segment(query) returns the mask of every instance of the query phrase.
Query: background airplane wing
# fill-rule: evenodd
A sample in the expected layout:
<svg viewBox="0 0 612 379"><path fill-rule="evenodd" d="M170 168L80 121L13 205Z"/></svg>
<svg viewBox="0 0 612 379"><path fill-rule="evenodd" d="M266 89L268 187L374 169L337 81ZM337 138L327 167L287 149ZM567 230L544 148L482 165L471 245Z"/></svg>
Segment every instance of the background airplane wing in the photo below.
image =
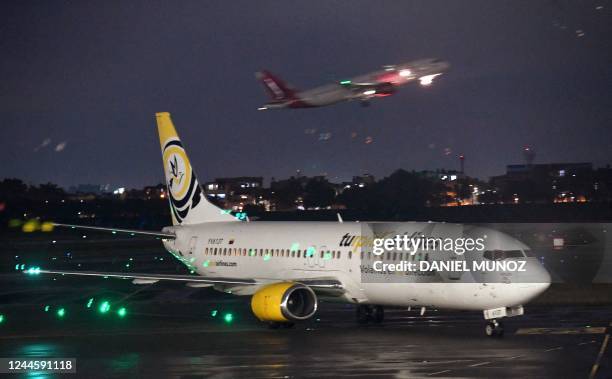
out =
<svg viewBox="0 0 612 379"><path fill-rule="evenodd" d="M393 94L396 91L397 87L396 85L390 82L384 82L362 83L352 83L346 84L340 84L344 87L358 94L359 97L363 97L368 98L375 96L385 96Z"/></svg>

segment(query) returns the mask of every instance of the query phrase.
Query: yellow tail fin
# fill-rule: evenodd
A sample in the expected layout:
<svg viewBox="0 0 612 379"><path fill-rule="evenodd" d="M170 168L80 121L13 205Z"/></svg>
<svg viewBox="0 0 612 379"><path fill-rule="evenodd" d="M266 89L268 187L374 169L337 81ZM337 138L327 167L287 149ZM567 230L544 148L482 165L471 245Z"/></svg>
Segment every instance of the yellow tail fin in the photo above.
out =
<svg viewBox="0 0 612 379"><path fill-rule="evenodd" d="M156 116L166 182L172 217L173 225L184 224L192 224L219 221L237 221L234 217L208 201L198 181L189 159L171 120L169 112L158 112Z"/></svg>

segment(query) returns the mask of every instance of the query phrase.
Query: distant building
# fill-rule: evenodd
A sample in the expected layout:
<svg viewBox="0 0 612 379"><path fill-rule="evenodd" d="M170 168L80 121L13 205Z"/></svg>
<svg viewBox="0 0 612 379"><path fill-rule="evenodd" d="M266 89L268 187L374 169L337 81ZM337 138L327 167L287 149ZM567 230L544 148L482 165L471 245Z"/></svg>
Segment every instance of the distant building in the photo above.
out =
<svg viewBox="0 0 612 379"><path fill-rule="evenodd" d="M505 175L491 177L491 184L500 190L502 201L508 203L543 202L574 202L587 201L593 195L593 184L594 172L592 163L581 162L575 163L524 164L508 165Z"/></svg>
<svg viewBox="0 0 612 379"><path fill-rule="evenodd" d="M353 176L352 181L350 182L342 182L338 189L338 192L342 192L346 189L357 187L361 188L375 184L375 177L372 175L367 173L359 176Z"/></svg>
<svg viewBox="0 0 612 379"><path fill-rule="evenodd" d="M241 213L247 205L262 206L265 210L269 210L270 205L268 197L268 191L263 188L263 177L235 177L233 178L217 178L213 181L205 183L204 188L206 195L212 200L226 209L230 209Z"/></svg>

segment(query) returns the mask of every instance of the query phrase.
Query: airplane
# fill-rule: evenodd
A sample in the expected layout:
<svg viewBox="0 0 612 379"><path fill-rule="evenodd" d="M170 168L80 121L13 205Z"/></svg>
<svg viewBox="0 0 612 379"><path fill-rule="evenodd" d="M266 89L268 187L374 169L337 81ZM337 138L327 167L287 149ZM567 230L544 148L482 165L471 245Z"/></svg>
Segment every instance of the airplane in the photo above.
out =
<svg viewBox="0 0 612 379"><path fill-rule="evenodd" d="M179 281L190 287L208 287L235 295L251 296L251 310L258 319L273 328L286 327L315 316L321 298L355 305L358 323L378 323L384 320L384 307L421 307L421 314L429 307L457 310L482 311L486 321L485 330L487 336L503 336L502 318L523 315L523 305L546 290L550 283L550 276L531 253L529 247L509 235L485 227L437 222L344 222L339 214L337 222L275 222L239 220L233 215L208 201L173 124L169 112L160 112L156 118L173 225L164 227L161 231L150 231L55 223L58 227L134 234L160 238L166 250L187 267L193 275L171 275L147 273L70 271L66 270L26 269L24 273L73 275L130 279L135 284L151 284L161 281ZM448 235L463 236L486 235L486 251L471 255L456 256L452 259L506 262L522 261L528 268L528 273L509 272L489 273L478 279L473 273L432 274L429 278L375 272L369 269L378 257L372 254L372 249L365 241L375 235L397 235L402 234L436 236ZM412 257L384 253L382 259L397 263L401 259L435 262L434 254L419 253Z"/></svg>
<svg viewBox="0 0 612 379"><path fill-rule="evenodd" d="M436 77L447 71L450 66L447 62L436 59L423 59L397 65L386 65L384 69L316 88L304 91L299 91L291 87L269 71L265 70L256 73L256 78L261 81L272 100L257 109L259 110L278 109L311 108L330 105L340 102L358 100L365 106L369 105L369 100L374 98L390 96L396 92L399 87L410 82L418 80L422 86L430 86Z"/></svg>

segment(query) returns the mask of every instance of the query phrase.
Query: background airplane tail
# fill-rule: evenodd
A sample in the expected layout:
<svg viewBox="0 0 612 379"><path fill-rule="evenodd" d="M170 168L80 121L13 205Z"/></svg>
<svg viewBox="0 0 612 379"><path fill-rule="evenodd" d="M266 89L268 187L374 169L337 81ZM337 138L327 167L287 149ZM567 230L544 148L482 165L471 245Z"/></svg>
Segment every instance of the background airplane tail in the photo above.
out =
<svg viewBox="0 0 612 379"><path fill-rule="evenodd" d="M265 87L267 92L274 101L282 101L294 99L296 98L296 91L280 79L265 69L261 71L256 73L257 79L261 81Z"/></svg>
<svg viewBox="0 0 612 379"><path fill-rule="evenodd" d="M171 120L169 113L165 112L156 113L156 118L163 161L167 192L171 210L173 225L186 224L192 224L216 221L237 221L234 216L217 207L208 201L198 181L189 159Z"/></svg>

